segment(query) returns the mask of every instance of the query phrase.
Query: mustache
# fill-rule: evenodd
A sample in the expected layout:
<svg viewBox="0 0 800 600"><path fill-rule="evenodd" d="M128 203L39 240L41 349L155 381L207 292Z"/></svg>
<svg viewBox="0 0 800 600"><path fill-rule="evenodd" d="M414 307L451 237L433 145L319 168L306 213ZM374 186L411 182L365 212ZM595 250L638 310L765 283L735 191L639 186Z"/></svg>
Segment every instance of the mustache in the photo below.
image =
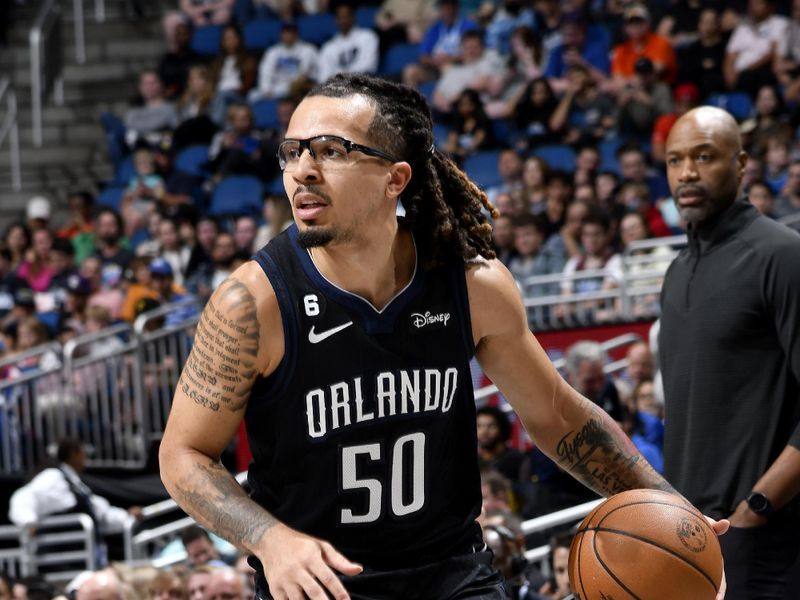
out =
<svg viewBox="0 0 800 600"><path fill-rule="evenodd" d="M331 204L331 200L330 196L317 186L313 185L299 185L295 190L292 197L292 202L296 196L301 193L307 193L315 195L323 199L326 203Z"/></svg>
<svg viewBox="0 0 800 600"><path fill-rule="evenodd" d="M701 185L695 184L684 184L678 186L675 190L675 197L679 197L685 193L693 195L707 195L707 191L705 187Z"/></svg>

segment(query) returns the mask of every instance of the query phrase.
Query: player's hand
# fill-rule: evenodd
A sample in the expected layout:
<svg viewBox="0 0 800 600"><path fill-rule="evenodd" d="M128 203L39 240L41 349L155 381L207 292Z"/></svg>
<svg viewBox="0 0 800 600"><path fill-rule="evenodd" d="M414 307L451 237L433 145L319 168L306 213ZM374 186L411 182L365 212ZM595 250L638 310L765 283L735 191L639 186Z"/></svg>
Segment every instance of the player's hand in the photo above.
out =
<svg viewBox="0 0 800 600"><path fill-rule="evenodd" d="M746 501L742 500L737 507L733 514L730 515L728 519L732 527L741 528L752 528L759 527L767 523L767 518L752 511Z"/></svg>
<svg viewBox="0 0 800 600"><path fill-rule="evenodd" d="M730 522L726 519L722 519L718 521L706 516L707 521L716 534L720 536L726 533L730 526ZM716 597L716 600L723 600L726 592L726 578L723 566L723 574L719 592Z"/></svg>
<svg viewBox="0 0 800 600"><path fill-rule="evenodd" d="M263 566L271 595L277 600L302 600L307 597L311 600L327 600L329 592L335 600L350 600L349 595L333 570L352 577L362 572L363 567L350 561L337 551L328 542L306 535L281 524L277 524L268 531L264 538L263 549L259 556Z"/></svg>

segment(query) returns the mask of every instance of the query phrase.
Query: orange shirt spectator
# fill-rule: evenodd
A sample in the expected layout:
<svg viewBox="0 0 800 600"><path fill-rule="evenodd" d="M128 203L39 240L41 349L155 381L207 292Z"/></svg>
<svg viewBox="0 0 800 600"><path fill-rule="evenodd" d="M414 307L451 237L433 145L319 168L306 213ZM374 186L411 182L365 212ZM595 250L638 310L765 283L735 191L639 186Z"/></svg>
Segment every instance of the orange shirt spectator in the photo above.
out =
<svg viewBox="0 0 800 600"><path fill-rule="evenodd" d="M642 58L650 59L663 80L669 83L674 81L677 70L676 55L668 39L650 30L650 18L647 9L642 5L632 5L625 10L624 17L624 24L627 40L614 47L612 55L611 73L614 78L632 78L634 74L636 61Z"/></svg>

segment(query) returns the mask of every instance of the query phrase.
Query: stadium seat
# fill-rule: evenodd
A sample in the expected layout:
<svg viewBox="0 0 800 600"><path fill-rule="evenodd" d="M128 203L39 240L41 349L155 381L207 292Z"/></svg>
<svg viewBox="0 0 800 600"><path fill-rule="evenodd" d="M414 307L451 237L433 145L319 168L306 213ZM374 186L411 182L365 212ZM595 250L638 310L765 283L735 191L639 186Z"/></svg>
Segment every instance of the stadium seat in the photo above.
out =
<svg viewBox="0 0 800 600"><path fill-rule="evenodd" d="M424 96L429 104L432 102L432 97L437 81L436 80L427 82L420 84L417 88L420 94Z"/></svg>
<svg viewBox="0 0 800 600"><path fill-rule="evenodd" d="M753 104L749 95L744 92L730 92L730 93L711 94L707 100L707 104L721 108L728 111L732 116L738 120L742 120L750 116L753 108Z"/></svg>
<svg viewBox="0 0 800 600"><path fill-rule="evenodd" d="M515 128L512 119L491 119L492 127L492 133L496 144L501 145L510 144L513 133L514 135Z"/></svg>
<svg viewBox="0 0 800 600"><path fill-rule="evenodd" d="M267 184L267 189L269 194L277 196L285 196L286 192L284 184L282 175L277 177Z"/></svg>
<svg viewBox="0 0 800 600"><path fill-rule="evenodd" d="M463 169L472 180L481 188L485 190L491 187L502 184L502 180L498 172L498 161L500 154L500 150L493 150L491 151L480 151L466 158L463 165Z"/></svg>
<svg viewBox="0 0 800 600"><path fill-rule="evenodd" d="M334 36L337 31L335 19L333 15L329 13L301 15L297 20L297 25L300 38L310 43L320 46Z"/></svg>
<svg viewBox="0 0 800 600"><path fill-rule="evenodd" d="M257 101L252 104L255 121L255 125L257 129L266 129L278 127L278 115L277 110L278 100L265 98Z"/></svg>
<svg viewBox="0 0 800 600"><path fill-rule="evenodd" d="M536 147L532 154L541 158L547 162L550 168L564 170L571 172L575 170L576 164L576 155L573 149L569 145L555 144Z"/></svg>
<svg viewBox="0 0 800 600"><path fill-rule="evenodd" d="M194 29L191 42L191 48L197 53L210 56L218 54L220 48L223 26L219 25L207 25L209 26L198 27Z"/></svg>
<svg viewBox="0 0 800 600"><path fill-rule="evenodd" d="M123 159L115 173L115 175L111 185L120 186L127 186L130 181L136 174L132 155L128 155Z"/></svg>
<svg viewBox="0 0 800 600"><path fill-rule="evenodd" d="M384 74L390 77L399 78L402 74L404 67L411 63L418 62L420 44L412 44L402 43L391 46L386 53L379 69L380 73Z"/></svg>
<svg viewBox="0 0 800 600"><path fill-rule="evenodd" d="M112 185L112 186L107 187L100 192L96 198L96 204L109 207L117 211L120 210L122 198L126 189L125 186Z"/></svg>
<svg viewBox="0 0 800 600"><path fill-rule="evenodd" d="M599 172L609 171L619 175L619 163L616 154L621 143L618 139L614 138L605 140L604 140L598 144L598 148L600 155L600 159Z"/></svg>
<svg viewBox="0 0 800 600"><path fill-rule="evenodd" d="M205 178L209 173L205 170L205 166L208 161L208 147L204 145L191 145L181 150L175 158L174 168L178 171Z"/></svg>
<svg viewBox="0 0 800 600"><path fill-rule="evenodd" d="M221 217L228 216L251 215L257 217L261 214L264 194L264 185L258 177L247 175L226 177L216 186L212 194L208 214Z"/></svg>
<svg viewBox="0 0 800 600"><path fill-rule="evenodd" d="M244 26L243 33L243 39L245 47L249 50L263 50L273 45L279 41L281 30L281 22L276 19L260 19L248 23Z"/></svg>
<svg viewBox="0 0 800 600"><path fill-rule="evenodd" d="M356 11L355 15L356 25L362 28L371 29L375 29L375 18L380 9L378 6L361 6Z"/></svg>
<svg viewBox="0 0 800 600"><path fill-rule="evenodd" d="M440 123L434 122L432 127L434 142L437 148L442 149L446 146L447 141L450 129L447 125Z"/></svg>

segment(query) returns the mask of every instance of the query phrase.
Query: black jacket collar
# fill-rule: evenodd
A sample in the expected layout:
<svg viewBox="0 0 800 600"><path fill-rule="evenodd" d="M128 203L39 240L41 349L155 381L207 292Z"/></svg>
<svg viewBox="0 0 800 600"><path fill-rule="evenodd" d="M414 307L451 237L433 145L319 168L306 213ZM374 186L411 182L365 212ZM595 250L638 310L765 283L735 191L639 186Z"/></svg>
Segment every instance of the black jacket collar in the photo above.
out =
<svg viewBox="0 0 800 600"><path fill-rule="evenodd" d="M724 211L695 227L690 225L688 229L689 247L694 252L705 253L734 235L746 227L760 215L756 208L749 203L746 199L742 198L735 201Z"/></svg>

